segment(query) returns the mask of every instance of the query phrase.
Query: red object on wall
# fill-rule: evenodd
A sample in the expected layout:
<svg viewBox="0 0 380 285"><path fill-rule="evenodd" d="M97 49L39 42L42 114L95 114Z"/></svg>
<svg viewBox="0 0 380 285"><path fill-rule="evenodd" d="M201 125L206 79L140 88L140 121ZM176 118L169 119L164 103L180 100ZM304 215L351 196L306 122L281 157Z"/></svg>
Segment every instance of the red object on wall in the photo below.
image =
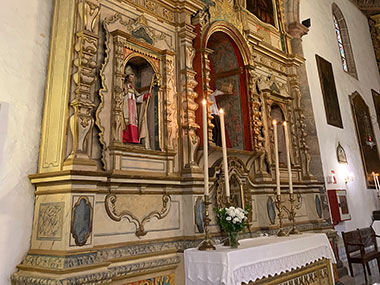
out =
<svg viewBox="0 0 380 285"><path fill-rule="evenodd" d="M334 190L328 190L328 195L330 207L333 223L333 225L336 225L343 221L352 219L351 218L348 208L347 197L346 190L343 190L338 189Z"/></svg>
<svg viewBox="0 0 380 285"><path fill-rule="evenodd" d="M333 225L337 225L340 221L341 222L339 211L338 200L337 201L336 191L332 190L328 190L328 195L330 206L331 213L333 222Z"/></svg>

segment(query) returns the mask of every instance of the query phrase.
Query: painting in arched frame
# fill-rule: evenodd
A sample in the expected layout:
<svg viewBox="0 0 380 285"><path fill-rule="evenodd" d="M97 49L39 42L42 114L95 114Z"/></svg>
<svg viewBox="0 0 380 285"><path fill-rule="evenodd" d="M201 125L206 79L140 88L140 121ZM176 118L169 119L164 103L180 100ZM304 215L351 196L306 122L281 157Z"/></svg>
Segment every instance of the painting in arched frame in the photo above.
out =
<svg viewBox="0 0 380 285"><path fill-rule="evenodd" d="M227 147L236 149L247 150L251 150L251 146L249 132L248 108L246 74L241 54L237 46L231 38L226 34L222 32L215 32L210 37L206 46L213 51L210 57L211 78L210 87L214 92L212 96L218 108L223 108L225 112L225 118L227 142ZM214 118L213 124L215 125L213 140L217 145L221 146L221 142L217 135L218 123ZM215 113L211 107L211 114Z"/></svg>

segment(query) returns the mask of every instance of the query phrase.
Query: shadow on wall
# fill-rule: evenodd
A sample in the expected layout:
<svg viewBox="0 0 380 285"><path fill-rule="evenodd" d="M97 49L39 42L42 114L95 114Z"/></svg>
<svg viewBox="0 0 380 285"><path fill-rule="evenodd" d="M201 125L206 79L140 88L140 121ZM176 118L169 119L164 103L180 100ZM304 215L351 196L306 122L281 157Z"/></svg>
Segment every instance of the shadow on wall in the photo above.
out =
<svg viewBox="0 0 380 285"><path fill-rule="evenodd" d="M4 159L4 150L5 140L7 136L8 126L9 103L5 102L0 102L0 173L5 164Z"/></svg>

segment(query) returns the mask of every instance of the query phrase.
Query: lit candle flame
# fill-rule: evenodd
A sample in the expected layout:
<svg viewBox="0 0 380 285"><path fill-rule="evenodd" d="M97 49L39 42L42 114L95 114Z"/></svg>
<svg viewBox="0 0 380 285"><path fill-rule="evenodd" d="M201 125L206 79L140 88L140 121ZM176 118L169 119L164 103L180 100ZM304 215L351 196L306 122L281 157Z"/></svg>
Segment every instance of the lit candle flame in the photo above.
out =
<svg viewBox="0 0 380 285"><path fill-rule="evenodd" d="M224 110L222 109L220 109L219 112L222 116L224 114Z"/></svg>
<svg viewBox="0 0 380 285"><path fill-rule="evenodd" d="M287 126L287 122L285 120L283 123L284 126Z"/></svg>
<svg viewBox="0 0 380 285"><path fill-rule="evenodd" d="M277 121L275 120L273 120L272 123L273 125L277 125Z"/></svg>
<svg viewBox="0 0 380 285"><path fill-rule="evenodd" d="M203 105L207 105L205 104L207 103L205 99L203 99L202 102Z"/></svg>

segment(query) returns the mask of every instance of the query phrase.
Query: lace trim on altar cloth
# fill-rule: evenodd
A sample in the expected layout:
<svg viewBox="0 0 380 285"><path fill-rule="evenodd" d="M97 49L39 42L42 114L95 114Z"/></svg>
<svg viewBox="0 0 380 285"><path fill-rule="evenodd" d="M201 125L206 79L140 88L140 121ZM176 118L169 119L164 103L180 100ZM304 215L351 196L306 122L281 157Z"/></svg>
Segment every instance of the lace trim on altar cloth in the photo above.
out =
<svg viewBox="0 0 380 285"><path fill-rule="evenodd" d="M255 281L262 278L267 277L273 276L303 267L311 263L319 260L323 258L330 259L332 263L335 263L335 257L331 255L331 250L325 245L318 247L310 250L310 249L303 252L298 252L294 254L276 258L271 260L263 261L238 268L234 270L230 280L229 284L239 284L239 285L243 282L248 283L251 281ZM226 284L224 280L222 282Z"/></svg>

